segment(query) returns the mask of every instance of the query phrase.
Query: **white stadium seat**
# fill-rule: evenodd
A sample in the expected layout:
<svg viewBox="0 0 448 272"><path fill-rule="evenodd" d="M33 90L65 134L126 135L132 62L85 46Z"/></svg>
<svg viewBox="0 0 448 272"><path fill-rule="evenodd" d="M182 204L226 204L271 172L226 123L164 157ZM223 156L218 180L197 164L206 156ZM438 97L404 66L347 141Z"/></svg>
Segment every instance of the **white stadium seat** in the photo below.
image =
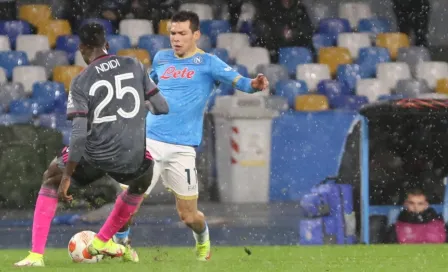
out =
<svg viewBox="0 0 448 272"><path fill-rule="evenodd" d="M119 27L119 31L120 35L125 35L129 37L131 41L132 46L137 46L139 38L144 35L150 35L154 33L154 29L153 26L152 21L141 19L125 19L120 22Z"/></svg>
<svg viewBox="0 0 448 272"><path fill-rule="evenodd" d="M345 2L347 3L343 3L339 4L339 17L347 19L349 21L352 28L353 29L357 27L359 20L372 17L372 12L370 7L369 4L365 3L357 2Z"/></svg>
<svg viewBox="0 0 448 272"><path fill-rule="evenodd" d="M217 38L217 48L223 48L227 50L231 59L235 59L240 49L247 47L250 47L249 37L245 34L241 33L220 33Z"/></svg>
<svg viewBox="0 0 448 272"><path fill-rule="evenodd" d="M383 86L390 91L396 87L397 82L401 79L411 79L411 73L409 67L406 63L402 62L396 62L394 63L381 63L377 65L377 78L382 81Z"/></svg>
<svg viewBox="0 0 448 272"><path fill-rule="evenodd" d="M192 11L198 14L200 20L213 20L213 11L210 5L206 4L196 3L185 3L180 6L179 10Z"/></svg>
<svg viewBox="0 0 448 272"><path fill-rule="evenodd" d="M22 84L26 93L31 93L33 84L36 82L41 81L46 81L47 79L46 71L44 67L38 66L18 66L13 69L13 82L23 83Z"/></svg>
<svg viewBox="0 0 448 272"><path fill-rule="evenodd" d="M382 95L390 95L390 91L385 87L384 86L381 80L377 79L361 79L357 81L356 88L356 95L361 96L365 96L368 98L369 102L373 102L377 101L378 97Z"/></svg>
<svg viewBox="0 0 448 272"><path fill-rule="evenodd" d="M8 37L4 35L0 35L0 51L7 51L11 50L10 43L10 41Z"/></svg>
<svg viewBox="0 0 448 272"><path fill-rule="evenodd" d="M84 60L80 51L78 49L75 54L75 59L74 64L78 66L85 67L87 67L87 65Z"/></svg>
<svg viewBox="0 0 448 272"><path fill-rule="evenodd" d="M331 79L330 71L328 66L325 64L302 64L297 66L296 79L302 80L305 81L310 91L315 91L319 82L322 80Z"/></svg>
<svg viewBox="0 0 448 272"><path fill-rule="evenodd" d="M49 40L48 40L47 36L43 35L20 35L17 37L16 44L16 50L18 51L22 51L26 52L29 61L34 61L37 52L39 51L43 51L50 50Z"/></svg>
<svg viewBox="0 0 448 272"><path fill-rule="evenodd" d="M255 75L257 66L261 64L270 64L270 58L269 53L267 49L262 47L245 47L247 48L242 48L238 53L236 60L237 63L246 67L250 75Z"/></svg>
<svg viewBox="0 0 448 272"><path fill-rule="evenodd" d="M348 49L353 59L357 59L358 57L359 49L365 47L370 47L371 45L371 41L368 33L340 33L338 36L338 40L337 40L339 48L340 47L344 47Z"/></svg>
<svg viewBox="0 0 448 272"><path fill-rule="evenodd" d="M436 86L438 80L442 78L447 78L448 76L448 63L444 62L440 62L434 61L432 62L421 62L417 65L416 70L416 78L422 79L426 80L430 88L434 89Z"/></svg>

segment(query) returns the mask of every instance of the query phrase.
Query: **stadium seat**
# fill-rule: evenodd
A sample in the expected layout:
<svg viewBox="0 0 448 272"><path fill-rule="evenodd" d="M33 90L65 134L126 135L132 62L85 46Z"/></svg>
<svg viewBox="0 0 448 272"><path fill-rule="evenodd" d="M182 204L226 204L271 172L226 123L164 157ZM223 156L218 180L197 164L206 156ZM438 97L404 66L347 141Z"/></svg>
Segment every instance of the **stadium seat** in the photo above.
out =
<svg viewBox="0 0 448 272"><path fill-rule="evenodd" d="M346 19L338 18L325 18L327 19L323 19L319 22L318 33L325 34L329 35L335 42L339 33L347 32L351 32L350 22Z"/></svg>
<svg viewBox="0 0 448 272"><path fill-rule="evenodd" d="M108 52L111 54L117 54L119 50L123 49L127 49L131 48L131 42L129 38L129 37L122 35L107 35L107 40L109 44L109 48Z"/></svg>
<svg viewBox="0 0 448 272"><path fill-rule="evenodd" d="M437 81L436 90L437 93L448 94L448 78L442 78Z"/></svg>
<svg viewBox="0 0 448 272"><path fill-rule="evenodd" d="M26 52L29 61L33 62L35 58L37 52L40 51L50 50L49 40L48 40L47 36L43 35L21 35L17 37L16 44L16 50L18 51L22 51Z"/></svg>
<svg viewBox="0 0 448 272"><path fill-rule="evenodd" d="M217 43L216 47L219 48L223 48L227 50L229 54L230 59L234 60L236 57L240 49L246 47L250 47L250 43L249 38L246 34L240 33L219 33L217 39Z"/></svg>
<svg viewBox="0 0 448 272"><path fill-rule="evenodd" d="M39 115L37 122L40 127L48 128L57 129L71 128L71 121L67 120L66 116L62 114L41 114L43 115Z"/></svg>
<svg viewBox="0 0 448 272"><path fill-rule="evenodd" d="M135 57L147 67L149 67L151 64L151 58L149 54L146 50L142 49L122 49L118 51L117 55L120 56L124 56Z"/></svg>
<svg viewBox="0 0 448 272"><path fill-rule="evenodd" d="M335 80L323 80L318 83L317 88L317 93L320 94L324 95L329 98L331 98L335 96L346 95L353 95L353 92L349 90L347 86L343 83L339 81Z"/></svg>
<svg viewBox="0 0 448 272"><path fill-rule="evenodd" d="M38 4L39 5L32 4L34 5L23 5L19 7L19 17L20 19L28 22L38 28L40 24L48 21L52 19L52 15L50 6L46 5Z"/></svg>
<svg viewBox="0 0 448 272"><path fill-rule="evenodd" d="M0 68L0 84L8 81L6 74L6 70L4 68Z"/></svg>
<svg viewBox="0 0 448 272"><path fill-rule="evenodd" d="M404 48L400 48L398 51L397 61L400 62L406 62L409 66L411 70L411 73L415 76L418 63L431 61L431 57L428 49L424 47L411 46L413 47Z"/></svg>
<svg viewBox="0 0 448 272"><path fill-rule="evenodd" d="M417 97L422 94L425 94L432 93L432 91L425 79L404 79L398 81L396 87L392 92L392 94L395 94L402 95L405 97Z"/></svg>
<svg viewBox="0 0 448 272"><path fill-rule="evenodd" d="M332 36L325 34L321 34L317 33L313 35L312 40L313 47L315 52L319 52L320 48L327 47L332 47L336 45L336 41Z"/></svg>
<svg viewBox="0 0 448 272"><path fill-rule="evenodd" d="M236 64L231 67L238 72L238 73L244 77L249 77L249 75L248 71L246 67L242 65L241 65Z"/></svg>
<svg viewBox="0 0 448 272"><path fill-rule="evenodd" d="M251 44L255 42L257 38L256 35L254 28L254 22L252 21L243 21L239 27L239 32L242 33L246 34L248 36L251 43Z"/></svg>
<svg viewBox="0 0 448 272"><path fill-rule="evenodd" d="M406 63L402 62L397 62L395 63L382 63L378 64L377 69L377 78L382 81L383 86L388 90L393 90L396 86L397 82L402 79L411 79L411 73L409 67Z"/></svg>
<svg viewBox="0 0 448 272"><path fill-rule="evenodd" d="M148 20L140 19L125 19L120 22L119 27L119 34L128 36L130 38L131 44L132 46L136 46L138 45L138 41L141 36L154 34L154 31L152 22Z"/></svg>
<svg viewBox="0 0 448 272"><path fill-rule="evenodd" d="M335 14L332 13L332 9L330 9L330 7L324 3L316 2L318 3L314 3L311 5L307 6L308 12L314 26L318 26L319 22L324 19L334 17Z"/></svg>
<svg viewBox="0 0 448 272"><path fill-rule="evenodd" d="M394 32L396 33L379 33L376 38L376 46L381 47L387 48L389 51L390 55L393 60L396 60L398 53L398 49L401 48L405 47L409 47L410 45L409 37L406 34L402 33Z"/></svg>
<svg viewBox="0 0 448 272"><path fill-rule="evenodd" d="M359 21L362 19L368 18L372 16L372 12L370 7L369 4L365 3L357 2L347 2L345 3L340 3L339 6L339 17L342 18L347 19L350 23L351 28L354 29L358 26Z"/></svg>
<svg viewBox="0 0 448 272"><path fill-rule="evenodd" d="M228 51L226 49L222 48L215 48L211 50L210 53L211 54L215 55L223 61L228 64L231 64L231 62Z"/></svg>
<svg viewBox="0 0 448 272"><path fill-rule="evenodd" d="M31 93L32 91L32 87L35 82L48 80L47 79L47 75L44 67L38 66L18 66L13 69L13 82L19 82L23 84L24 88L27 93Z"/></svg>
<svg viewBox="0 0 448 272"><path fill-rule="evenodd" d="M10 42L9 37L5 35L1 35L0 38L0 51L7 51L11 50Z"/></svg>
<svg viewBox="0 0 448 272"><path fill-rule="evenodd" d="M362 68L365 73L366 77L375 77L378 63L389 62L391 61L390 57L389 52L386 48L378 47L367 47L359 49L359 55L357 60L357 64L359 64Z"/></svg>
<svg viewBox="0 0 448 272"><path fill-rule="evenodd" d="M10 126L20 124L31 124L32 122L32 115L20 115L6 114L2 114L4 115L0 115L0 125L3 126Z"/></svg>
<svg viewBox="0 0 448 272"><path fill-rule="evenodd" d="M0 66L5 69L7 78L9 79L12 78L13 70L16 66L24 65L28 65L29 62L26 53L22 51L0 51Z"/></svg>
<svg viewBox="0 0 448 272"><path fill-rule="evenodd" d="M368 104L368 98L364 96L358 96L352 95L354 96L341 96L333 97L330 101L331 108L336 109L347 110L351 110L358 111L363 105Z"/></svg>
<svg viewBox="0 0 448 272"><path fill-rule="evenodd" d="M384 86L381 80L374 78L376 79L362 79L357 81L356 88L356 94L359 96L365 96L368 98L369 102L373 102L377 101L380 96L385 95L390 95L391 92Z"/></svg>
<svg viewBox="0 0 448 272"><path fill-rule="evenodd" d="M69 21L65 20L50 20L50 21L40 24L39 28L38 29L38 34L40 35L44 35L48 37L49 44L51 48L55 47L57 38L60 36L67 35L71 35L72 33L71 27Z"/></svg>
<svg viewBox="0 0 448 272"><path fill-rule="evenodd" d="M44 67L46 69L47 77L51 76L53 72L53 68L56 66L67 65L69 65L69 62L68 57L66 52L61 50L50 50L48 51L40 51L36 53L36 58L34 64L40 66Z"/></svg>
<svg viewBox="0 0 448 272"><path fill-rule="evenodd" d="M296 97L295 104L295 110L298 111L321 111L328 110L329 108L329 103L328 99L324 95L314 94L303 94L305 95L300 95Z"/></svg>
<svg viewBox="0 0 448 272"><path fill-rule="evenodd" d="M198 3L185 3L180 5L179 10L192 11L198 14L198 16L201 21L204 20L213 20L213 11L210 5L206 4Z"/></svg>
<svg viewBox="0 0 448 272"><path fill-rule="evenodd" d="M9 37L11 47L15 48L15 45L17 36L31 34L32 32L31 27L28 22L20 20L16 20L12 21L0 21L0 35L5 35Z"/></svg>
<svg viewBox="0 0 448 272"><path fill-rule="evenodd" d="M357 81L364 78L367 78L366 74L361 66L357 64L346 64L338 66L337 73L337 79L347 86L350 91L354 91L356 88Z"/></svg>
<svg viewBox="0 0 448 272"><path fill-rule="evenodd" d="M54 68L53 73L53 79L54 81L63 83L66 91L67 93L69 90L72 79L80 73L84 68L80 66L58 66Z"/></svg>
<svg viewBox="0 0 448 272"><path fill-rule="evenodd" d="M340 33L338 36L337 43L338 47L343 47L348 49L352 58L357 60L359 53L359 49L362 48L371 46L371 44L370 37L365 33Z"/></svg>
<svg viewBox="0 0 448 272"><path fill-rule="evenodd" d="M248 47L240 50L238 54L236 59L236 63L242 65L246 67L250 75L254 75L256 72L256 67L261 64L269 64L270 62L270 58L269 53L267 49L262 47Z"/></svg>
<svg viewBox="0 0 448 272"><path fill-rule="evenodd" d="M9 112L14 115L31 115L35 116L51 112L54 106L47 101L30 99L31 98L26 98L24 99L14 100L10 102L9 108Z"/></svg>
<svg viewBox="0 0 448 272"><path fill-rule="evenodd" d="M200 22L200 32L206 35L210 38L213 47L216 47L218 35L222 33L230 33L231 31L231 27L229 22L225 20L204 20Z"/></svg>
<svg viewBox="0 0 448 272"><path fill-rule="evenodd" d="M22 84L17 82L3 82L5 83L0 83L0 105L3 109L7 109L9 107L9 103L13 100L24 98L25 98L27 94L26 93Z"/></svg>
<svg viewBox="0 0 448 272"><path fill-rule="evenodd" d="M170 20L160 20L159 22L158 33L159 35L163 35L168 36L170 35L170 30L169 28L170 24Z"/></svg>
<svg viewBox="0 0 448 272"><path fill-rule="evenodd" d="M87 19L83 19L79 24L79 28L86 24L92 23L96 23L100 24L104 27L106 34L107 35L114 34L115 32L115 30L111 22L112 21L106 20L108 19L93 18L89 18Z"/></svg>
<svg viewBox="0 0 448 272"><path fill-rule="evenodd" d="M67 104L68 96L66 92L65 95L63 94L59 96L56 97L54 106L54 110L53 112L57 114L66 114L67 106Z"/></svg>
<svg viewBox="0 0 448 272"><path fill-rule="evenodd" d="M314 63L310 64L305 64L299 65L298 64L297 69L296 79L305 81L310 91L315 91L319 82L326 79L331 79L330 71L328 66L324 64L317 64Z"/></svg>
<svg viewBox="0 0 448 272"><path fill-rule="evenodd" d="M296 74L296 70L298 65L302 64L313 63L313 57L311 52L308 48L304 47L283 47L279 49L279 63L287 68L289 75L293 76Z"/></svg>
<svg viewBox="0 0 448 272"><path fill-rule="evenodd" d="M75 56L74 65L83 67L87 67L87 65L84 60L80 51L78 51L80 50L76 51Z"/></svg>
<svg viewBox="0 0 448 272"><path fill-rule="evenodd" d="M56 41L56 50L61 50L67 52L69 61L73 63L75 56L75 54L78 49L78 48L80 41L78 36L76 35L66 35L64 36L59 36Z"/></svg>
<svg viewBox="0 0 448 272"><path fill-rule="evenodd" d="M437 81L439 79L448 77L448 63L444 62L439 62L433 61L435 62L422 62L417 65L416 72L416 78L422 79L426 79L427 82L430 88L434 89L436 87Z"/></svg>
<svg viewBox="0 0 448 272"><path fill-rule="evenodd" d="M348 64L352 63L352 61L349 50L347 48L337 47L326 47L320 49L318 55L318 62L321 64L325 64L329 66L330 71L331 75L335 75L337 71L338 66L344 64Z"/></svg>
<svg viewBox="0 0 448 272"><path fill-rule="evenodd" d="M281 80L285 80L289 79L288 71L287 70L284 66L277 64L261 64L256 67L256 74L260 73L264 74L267 78L269 82L270 86L270 89L274 89L275 91L276 83Z"/></svg>
<svg viewBox="0 0 448 272"><path fill-rule="evenodd" d="M239 23L242 22L244 22L253 21L257 12L256 7L250 2L244 1L241 7L241 11L239 17ZM218 8L219 10L219 5Z"/></svg>
<svg viewBox="0 0 448 272"><path fill-rule="evenodd" d="M50 100L56 101L60 96L66 97L65 88L63 84L59 82L49 81L41 81L39 82L35 82L32 87L32 98L37 100L41 99Z"/></svg>
<svg viewBox="0 0 448 272"><path fill-rule="evenodd" d="M201 36L197 43L197 47L201 49L206 52L210 52L212 50L212 46L210 38L206 35L201 35Z"/></svg>
<svg viewBox="0 0 448 272"><path fill-rule="evenodd" d="M295 107L295 102L296 96L306 94L308 93L308 88L306 82L301 80L281 80L276 83L275 90L275 95L277 95L285 98L288 102L288 104L291 109Z"/></svg>
<svg viewBox="0 0 448 272"><path fill-rule="evenodd" d="M388 20L384 18L372 17L374 18L365 18L360 20L357 28L359 32L365 32L373 34L376 37L377 34L390 32L393 30L392 29Z"/></svg>
<svg viewBox="0 0 448 272"><path fill-rule="evenodd" d="M139 38L138 47L139 48L144 49L148 52L151 57L151 59L153 59L155 55L159 50L169 48L171 47L169 38L167 36L159 35L144 35Z"/></svg>

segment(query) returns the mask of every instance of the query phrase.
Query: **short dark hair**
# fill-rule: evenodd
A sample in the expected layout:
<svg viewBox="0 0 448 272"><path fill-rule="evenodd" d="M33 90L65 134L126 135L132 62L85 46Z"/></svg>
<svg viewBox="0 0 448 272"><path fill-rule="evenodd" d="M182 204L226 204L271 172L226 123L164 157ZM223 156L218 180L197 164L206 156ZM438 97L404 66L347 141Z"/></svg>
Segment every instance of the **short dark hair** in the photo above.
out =
<svg viewBox="0 0 448 272"><path fill-rule="evenodd" d="M422 189L418 188L414 188L407 190L407 197L409 197L411 195L418 196L423 195L426 199L426 195L425 193Z"/></svg>
<svg viewBox="0 0 448 272"><path fill-rule="evenodd" d="M83 25L79 30L79 34L80 42L84 45L91 47L103 47L106 43L106 35L104 27L100 24L96 23L90 23Z"/></svg>
<svg viewBox="0 0 448 272"><path fill-rule="evenodd" d="M190 23L190 29L194 32L198 30L199 30L199 17L195 12L187 11L180 11L173 15L172 19L171 17L171 22L185 22L189 21Z"/></svg>

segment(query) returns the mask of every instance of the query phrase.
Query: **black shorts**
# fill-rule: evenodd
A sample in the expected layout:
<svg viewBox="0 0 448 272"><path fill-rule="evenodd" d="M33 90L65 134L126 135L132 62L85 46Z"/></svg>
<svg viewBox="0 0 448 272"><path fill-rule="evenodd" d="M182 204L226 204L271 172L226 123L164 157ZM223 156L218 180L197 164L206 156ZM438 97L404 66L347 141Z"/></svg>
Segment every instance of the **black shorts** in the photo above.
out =
<svg viewBox="0 0 448 272"><path fill-rule="evenodd" d="M108 172L95 167L83 158L79 162L72 176L72 182L76 186L83 187L88 185L107 175L115 180L120 183L128 185L133 181L141 177L144 178L153 178L151 177L145 177L143 176L149 172L152 176L152 171L148 171L148 169L153 167L153 161L151 155L146 149L144 157L142 164L136 172L127 174ZM64 147L59 157L57 157L57 164L60 169L64 169L66 164L68 160L68 147Z"/></svg>

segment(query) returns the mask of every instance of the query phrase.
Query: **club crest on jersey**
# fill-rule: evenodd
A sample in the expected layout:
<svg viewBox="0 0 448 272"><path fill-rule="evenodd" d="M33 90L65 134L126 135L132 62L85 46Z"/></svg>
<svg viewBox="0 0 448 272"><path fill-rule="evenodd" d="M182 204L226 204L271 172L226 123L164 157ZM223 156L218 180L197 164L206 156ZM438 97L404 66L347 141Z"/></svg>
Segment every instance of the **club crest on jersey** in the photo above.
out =
<svg viewBox="0 0 448 272"><path fill-rule="evenodd" d="M194 77L195 71L194 70L190 70L187 68L179 69L179 70L174 66L169 66L163 73L160 77L160 79L166 80L169 79L179 79L181 78L186 79L190 79Z"/></svg>
<svg viewBox="0 0 448 272"><path fill-rule="evenodd" d="M196 64L200 64L204 61L203 60L201 56L196 56L193 58L193 62Z"/></svg>

